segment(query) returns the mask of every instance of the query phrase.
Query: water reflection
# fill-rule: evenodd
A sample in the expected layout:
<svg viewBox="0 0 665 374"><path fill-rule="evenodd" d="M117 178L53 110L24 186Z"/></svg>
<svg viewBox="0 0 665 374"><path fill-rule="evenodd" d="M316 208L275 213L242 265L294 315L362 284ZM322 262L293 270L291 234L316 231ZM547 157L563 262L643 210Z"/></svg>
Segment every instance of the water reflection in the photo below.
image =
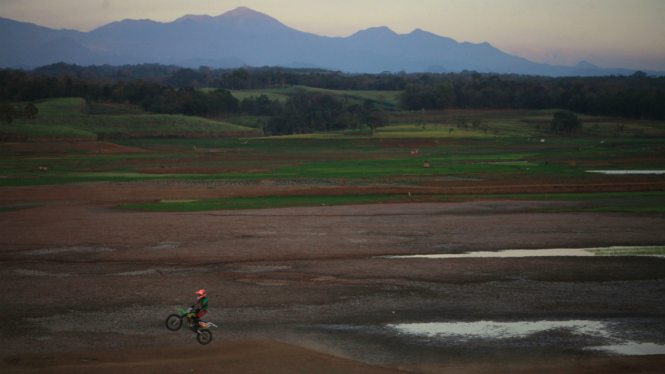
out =
<svg viewBox="0 0 665 374"><path fill-rule="evenodd" d="M471 252L455 254L436 254L414 255L382 256L376 258L392 258L396 259L429 258L435 259L446 258L481 258L498 257L502 258L521 257L548 257L571 256L580 257L603 256L632 256L637 255L644 256L663 257L663 247L607 247L603 248L568 248L546 249L539 249L535 250L531 249L507 250L499 251L487 251Z"/></svg>
<svg viewBox="0 0 665 374"><path fill-rule="evenodd" d="M665 174L665 170L588 170L587 172L593 173L612 174L623 174L621 175L630 174Z"/></svg>
<svg viewBox="0 0 665 374"><path fill-rule="evenodd" d="M585 338L598 339L611 343L610 345L591 345L583 348L589 350L598 350L621 355L640 355L665 354L665 345L652 343L643 343L623 338L615 334L617 323L609 322L582 320L572 320L568 321L530 321L508 322L485 321L469 322L421 323L390 324L385 326L399 334L406 335L423 336L438 339L453 339L458 342L472 341L479 339L496 340L526 338L534 337L542 333L562 331Z"/></svg>
<svg viewBox="0 0 665 374"><path fill-rule="evenodd" d="M388 325L388 327L396 330L400 333L429 336L453 336L458 340L465 340L481 338L497 339L518 338L553 329L566 329L579 334L592 335L600 337L610 337L604 323L596 321L571 321L502 322L487 321L469 322L429 323L419 323Z"/></svg>

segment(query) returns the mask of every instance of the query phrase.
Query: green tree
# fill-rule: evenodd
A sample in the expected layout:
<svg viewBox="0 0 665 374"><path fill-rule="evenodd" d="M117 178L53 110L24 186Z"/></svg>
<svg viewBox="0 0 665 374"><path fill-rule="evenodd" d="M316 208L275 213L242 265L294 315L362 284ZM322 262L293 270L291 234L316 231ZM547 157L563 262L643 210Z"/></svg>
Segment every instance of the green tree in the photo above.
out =
<svg viewBox="0 0 665 374"><path fill-rule="evenodd" d="M583 127L581 122L575 113L568 111L558 111L553 114L553 119L551 122L551 128L552 132L562 135L567 135L569 136L578 132Z"/></svg>
<svg viewBox="0 0 665 374"><path fill-rule="evenodd" d="M30 102L24 106L22 111L23 113L23 117L27 119L35 119L38 113L38 109L34 103Z"/></svg>
<svg viewBox="0 0 665 374"><path fill-rule="evenodd" d="M461 129L464 128L466 129L468 126L468 122L466 117L459 117L457 120L457 127Z"/></svg>
<svg viewBox="0 0 665 374"><path fill-rule="evenodd" d="M436 107L444 109L452 108L454 105L456 100L456 96L454 88L451 84L438 84L434 90L436 98Z"/></svg>
<svg viewBox="0 0 665 374"><path fill-rule="evenodd" d="M370 127L372 130L372 135L374 136L378 127L386 126L389 122L386 115L381 111L377 111L372 113L367 117L367 122Z"/></svg>
<svg viewBox="0 0 665 374"><path fill-rule="evenodd" d="M20 114L14 106L10 103L0 103L0 121L6 125L10 126L13 122Z"/></svg>

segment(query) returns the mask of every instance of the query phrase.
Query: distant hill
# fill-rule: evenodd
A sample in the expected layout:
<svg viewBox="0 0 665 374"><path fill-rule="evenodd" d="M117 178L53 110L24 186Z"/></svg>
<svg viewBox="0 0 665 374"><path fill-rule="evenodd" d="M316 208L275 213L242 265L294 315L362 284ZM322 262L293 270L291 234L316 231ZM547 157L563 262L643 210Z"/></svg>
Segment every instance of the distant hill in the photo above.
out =
<svg viewBox="0 0 665 374"><path fill-rule="evenodd" d="M197 15L186 15L172 22L165 23L148 20L125 20L111 23L86 33L73 30L55 30L31 24L0 18L0 67L35 67L60 61L83 65L155 63L174 64L189 67L208 66L216 68L232 68L244 65L257 66L314 67L354 73L378 73L386 71L428 72L456 72L464 70L487 72L558 76L630 75L636 71L628 69L604 69L586 62L570 67L541 64L505 53L487 43L462 43L418 29L408 34L398 34L386 27L378 27L360 31L346 38L321 36L292 29L271 17L243 6L219 16ZM646 72L655 75L664 75L660 72Z"/></svg>

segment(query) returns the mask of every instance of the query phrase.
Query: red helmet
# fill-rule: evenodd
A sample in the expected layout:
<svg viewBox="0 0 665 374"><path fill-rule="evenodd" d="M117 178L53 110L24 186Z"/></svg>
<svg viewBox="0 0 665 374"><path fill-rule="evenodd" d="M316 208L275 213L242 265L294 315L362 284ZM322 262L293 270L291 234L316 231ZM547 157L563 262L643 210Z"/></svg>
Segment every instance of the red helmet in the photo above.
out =
<svg viewBox="0 0 665 374"><path fill-rule="evenodd" d="M200 299L206 296L206 291L202 289L198 291L197 290L196 294L199 295L199 299Z"/></svg>

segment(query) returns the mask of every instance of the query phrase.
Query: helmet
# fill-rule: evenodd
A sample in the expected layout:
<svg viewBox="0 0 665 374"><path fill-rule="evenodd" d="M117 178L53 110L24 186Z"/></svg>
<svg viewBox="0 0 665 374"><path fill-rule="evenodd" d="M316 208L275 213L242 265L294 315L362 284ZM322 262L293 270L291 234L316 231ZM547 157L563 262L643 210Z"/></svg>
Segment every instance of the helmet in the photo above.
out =
<svg viewBox="0 0 665 374"><path fill-rule="evenodd" d="M198 291L197 290L196 294L199 295L199 299L200 299L206 296L206 291L202 289Z"/></svg>

